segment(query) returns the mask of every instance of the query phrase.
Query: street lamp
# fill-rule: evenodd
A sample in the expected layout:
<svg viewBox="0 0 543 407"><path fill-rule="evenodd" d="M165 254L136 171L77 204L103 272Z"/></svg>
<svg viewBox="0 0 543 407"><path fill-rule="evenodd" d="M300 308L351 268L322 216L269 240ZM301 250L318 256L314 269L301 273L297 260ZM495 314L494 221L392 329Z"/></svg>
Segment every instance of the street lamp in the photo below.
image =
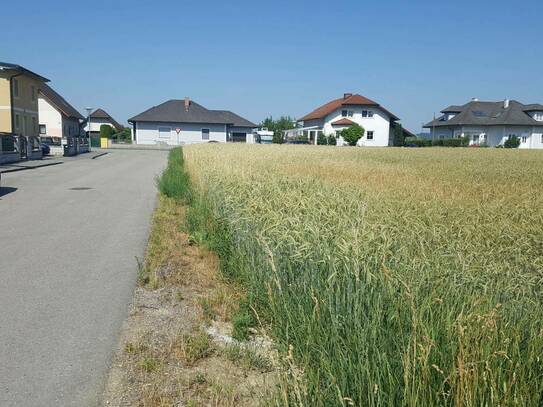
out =
<svg viewBox="0 0 543 407"><path fill-rule="evenodd" d="M87 132L88 140L88 150L90 153L91 149L91 125L90 120L91 116L90 116L93 109L92 107L86 107L87 114L87 118L88 134Z"/></svg>

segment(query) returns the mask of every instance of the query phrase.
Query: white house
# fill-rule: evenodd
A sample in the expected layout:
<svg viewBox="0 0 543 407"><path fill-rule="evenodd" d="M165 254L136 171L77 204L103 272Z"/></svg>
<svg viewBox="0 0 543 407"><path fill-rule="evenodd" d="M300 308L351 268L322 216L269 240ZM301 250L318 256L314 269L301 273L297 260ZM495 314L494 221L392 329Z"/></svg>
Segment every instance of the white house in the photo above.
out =
<svg viewBox="0 0 543 407"><path fill-rule="evenodd" d="M349 93L345 93L342 98L332 100L299 119L301 126L286 132L287 138L302 134L308 137L310 143L317 144L318 134L335 135L338 139L338 145L343 145L343 140L340 135L341 131L356 123L364 128L364 135L358 142L358 146L387 146L392 145L392 135L394 124L400 119L377 103L361 95Z"/></svg>
<svg viewBox="0 0 543 407"><path fill-rule="evenodd" d="M460 106L452 105L441 111L442 116L428 123L423 127L431 129L430 138L435 139L444 138L469 137L470 145L482 145L495 146L502 145L509 138L515 136L519 138L521 142L519 148L543 148L543 104L532 104L526 105L514 100L507 100L496 102L484 102L474 98L469 102Z"/></svg>
<svg viewBox="0 0 543 407"><path fill-rule="evenodd" d="M100 133L100 129L102 125L107 125L115 129L116 131L121 132L124 127L120 124L110 115L104 110L100 108L98 108L90 114L88 122L85 123L84 129L87 135L91 137L93 147L94 146L99 147L100 145L99 137Z"/></svg>
<svg viewBox="0 0 543 407"><path fill-rule="evenodd" d="M214 141L219 142L253 142L253 130L256 125L232 112L223 110L210 110L185 97L185 100L170 100L147 110L127 120L133 125L133 141L138 144L153 144L164 143L170 145L179 145Z"/></svg>
<svg viewBox="0 0 543 407"><path fill-rule="evenodd" d="M86 138L81 137L81 124L84 118L81 114L60 95L49 86L45 84L41 84L38 95L39 117L39 132L42 140L47 141L50 146L52 154L63 154L63 145L67 144L70 138L78 138L82 144L86 144Z"/></svg>

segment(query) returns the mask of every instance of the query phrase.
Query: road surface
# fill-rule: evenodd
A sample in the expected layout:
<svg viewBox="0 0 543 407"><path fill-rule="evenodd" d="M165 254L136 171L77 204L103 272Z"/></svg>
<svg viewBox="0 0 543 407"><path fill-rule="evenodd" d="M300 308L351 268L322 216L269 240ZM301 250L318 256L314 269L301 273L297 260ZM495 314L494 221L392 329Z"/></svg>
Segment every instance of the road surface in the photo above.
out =
<svg viewBox="0 0 543 407"><path fill-rule="evenodd" d="M122 322L126 316L137 277L137 257L143 257L156 195L155 178L165 166L168 153L160 151L114 151L93 161L88 154L71 159L60 165L2 175L2 187L0 191L0 406L95 406L99 403L111 356L116 345Z"/></svg>

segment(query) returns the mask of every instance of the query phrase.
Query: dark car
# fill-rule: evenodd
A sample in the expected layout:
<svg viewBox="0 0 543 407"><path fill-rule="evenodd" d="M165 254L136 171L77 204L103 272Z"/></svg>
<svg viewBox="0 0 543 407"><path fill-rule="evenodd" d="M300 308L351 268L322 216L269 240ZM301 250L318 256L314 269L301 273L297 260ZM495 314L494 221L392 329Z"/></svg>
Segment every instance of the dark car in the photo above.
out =
<svg viewBox="0 0 543 407"><path fill-rule="evenodd" d="M50 149L49 145L45 143L41 143L40 146L42 151L42 155L45 156L50 154Z"/></svg>

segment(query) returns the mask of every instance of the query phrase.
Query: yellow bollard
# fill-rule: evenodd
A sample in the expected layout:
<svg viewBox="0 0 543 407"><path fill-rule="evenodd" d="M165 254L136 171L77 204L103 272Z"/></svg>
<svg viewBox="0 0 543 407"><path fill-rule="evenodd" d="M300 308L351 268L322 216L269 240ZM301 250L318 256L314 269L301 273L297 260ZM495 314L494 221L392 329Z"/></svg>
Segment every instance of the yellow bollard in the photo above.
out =
<svg viewBox="0 0 543 407"><path fill-rule="evenodd" d="M101 139L100 137L100 147L103 148L108 148L108 138L106 138L102 137Z"/></svg>

